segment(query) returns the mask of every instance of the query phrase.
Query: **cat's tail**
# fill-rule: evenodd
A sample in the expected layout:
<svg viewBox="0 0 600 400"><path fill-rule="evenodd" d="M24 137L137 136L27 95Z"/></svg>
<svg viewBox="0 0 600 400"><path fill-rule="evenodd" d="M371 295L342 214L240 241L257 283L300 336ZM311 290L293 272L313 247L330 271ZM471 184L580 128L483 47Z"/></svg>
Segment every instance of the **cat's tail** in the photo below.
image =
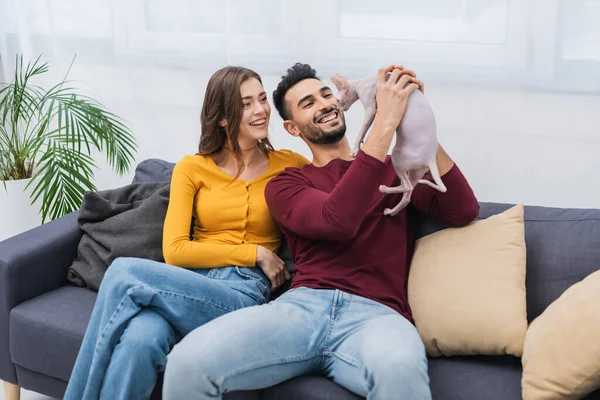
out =
<svg viewBox="0 0 600 400"><path fill-rule="evenodd" d="M443 193L444 193L448 190L442 181L435 161L429 163L428 167L434 182L424 179L419 180L418 183L426 184L427 185Z"/></svg>

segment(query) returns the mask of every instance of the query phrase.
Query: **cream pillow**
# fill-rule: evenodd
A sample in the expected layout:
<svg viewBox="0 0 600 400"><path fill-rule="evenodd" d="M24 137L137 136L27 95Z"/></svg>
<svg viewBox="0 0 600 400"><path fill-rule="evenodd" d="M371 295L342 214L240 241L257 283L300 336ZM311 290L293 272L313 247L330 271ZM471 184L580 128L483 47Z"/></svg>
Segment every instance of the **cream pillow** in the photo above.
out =
<svg viewBox="0 0 600 400"><path fill-rule="evenodd" d="M449 228L424 237L417 241L409 275L408 296L416 326L430 356L473 355L477 354L494 355L510 354L521 357L527 327L525 278L526 272L526 249L524 235L524 205L517 205L504 212L459 228Z"/></svg>
<svg viewBox="0 0 600 400"><path fill-rule="evenodd" d="M600 387L600 271L597 271L568 289L531 323L525 338L523 359L522 394L524 400L555 399L579 399L592 392Z"/></svg>

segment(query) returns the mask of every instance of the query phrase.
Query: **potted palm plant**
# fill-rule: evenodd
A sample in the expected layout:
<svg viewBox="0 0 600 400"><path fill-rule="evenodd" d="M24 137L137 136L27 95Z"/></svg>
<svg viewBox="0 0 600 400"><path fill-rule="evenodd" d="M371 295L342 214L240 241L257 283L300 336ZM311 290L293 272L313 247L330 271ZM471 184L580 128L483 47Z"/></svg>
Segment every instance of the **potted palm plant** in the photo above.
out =
<svg viewBox="0 0 600 400"><path fill-rule="evenodd" d="M94 161L92 155L93 149L105 155L109 165L120 175L126 174L132 164L137 145L132 134L120 118L105 109L100 103L89 97L76 92L67 79L71 66L64 78L47 90L33 82L49 70L48 63L41 63L39 57L35 62L24 64L22 56L17 56L13 80L9 83L0 83L0 193L0 220L0 240L76 210L80 207L84 193L89 190L96 190L93 180ZM26 221L28 216L34 215L35 221Z"/></svg>

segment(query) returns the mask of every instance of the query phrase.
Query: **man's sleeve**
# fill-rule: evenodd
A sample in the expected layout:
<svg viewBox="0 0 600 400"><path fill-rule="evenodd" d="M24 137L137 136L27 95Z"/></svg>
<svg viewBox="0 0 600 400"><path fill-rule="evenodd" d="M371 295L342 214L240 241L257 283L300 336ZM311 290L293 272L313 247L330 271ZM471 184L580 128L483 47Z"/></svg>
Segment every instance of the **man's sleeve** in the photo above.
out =
<svg viewBox="0 0 600 400"><path fill-rule="evenodd" d="M366 216L374 195L378 195L379 179L386 171L386 164L368 155L361 150L343 177L330 194L314 188L309 180L298 170L293 169L284 171L268 183L265 190L265 197L270 211L275 221L281 226L297 235L307 238L337 241L346 240L355 236Z"/></svg>
<svg viewBox="0 0 600 400"><path fill-rule="evenodd" d="M455 163L449 171L441 178L447 188L446 194L424 184L418 184L413 191L411 199L411 203L420 211L430 216L438 219L450 226L456 227L465 226L474 220L479 214L479 203L471 187L457 165ZM429 179L428 174L423 179Z"/></svg>

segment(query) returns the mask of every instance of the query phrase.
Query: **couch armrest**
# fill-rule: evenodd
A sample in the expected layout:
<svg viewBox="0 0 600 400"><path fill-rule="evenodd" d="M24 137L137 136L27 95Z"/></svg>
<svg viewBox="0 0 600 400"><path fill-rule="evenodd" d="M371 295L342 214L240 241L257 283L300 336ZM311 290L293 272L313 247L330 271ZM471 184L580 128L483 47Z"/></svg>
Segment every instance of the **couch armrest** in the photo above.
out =
<svg viewBox="0 0 600 400"><path fill-rule="evenodd" d="M83 233L77 223L77 211L65 216L8 239L0 242L0 379L10 382L16 383L16 376L9 352L8 334L9 330L9 317L11 309L23 302L67 284L67 270L76 257L78 245Z"/></svg>

